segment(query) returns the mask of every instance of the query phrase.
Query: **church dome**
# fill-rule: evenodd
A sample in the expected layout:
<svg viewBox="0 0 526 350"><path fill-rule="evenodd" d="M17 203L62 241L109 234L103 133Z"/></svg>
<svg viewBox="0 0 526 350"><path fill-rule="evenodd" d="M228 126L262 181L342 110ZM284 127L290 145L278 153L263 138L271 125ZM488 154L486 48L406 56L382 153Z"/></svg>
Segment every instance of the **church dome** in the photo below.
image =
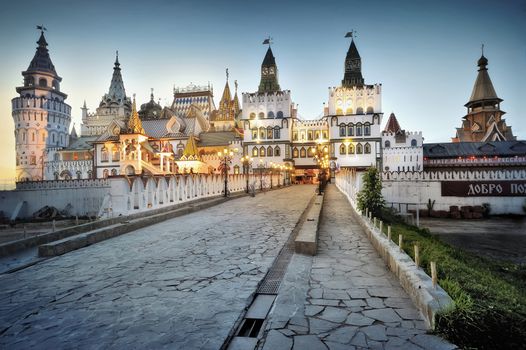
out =
<svg viewBox="0 0 526 350"><path fill-rule="evenodd" d="M162 110L163 109L160 104L156 103L154 99L153 90L150 97L152 97L151 98L149 102L141 105L140 111L138 112L141 119L157 119L161 118Z"/></svg>

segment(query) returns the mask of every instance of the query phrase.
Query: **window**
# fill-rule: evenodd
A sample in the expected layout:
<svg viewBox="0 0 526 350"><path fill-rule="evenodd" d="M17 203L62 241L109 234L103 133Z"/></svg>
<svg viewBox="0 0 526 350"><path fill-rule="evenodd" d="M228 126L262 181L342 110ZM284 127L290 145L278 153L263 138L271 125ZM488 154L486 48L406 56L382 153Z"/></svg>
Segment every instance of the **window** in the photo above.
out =
<svg viewBox="0 0 526 350"><path fill-rule="evenodd" d="M282 111L278 111L277 114L277 118L283 118L284 116Z"/></svg>
<svg viewBox="0 0 526 350"><path fill-rule="evenodd" d="M258 155L258 148L256 147L255 146L252 150L252 155L253 157L257 157Z"/></svg>
<svg viewBox="0 0 526 350"><path fill-rule="evenodd" d="M30 161L30 165L36 165L36 156L34 155L30 155L29 157Z"/></svg>
<svg viewBox="0 0 526 350"><path fill-rule="evenodd" d="M280 139L280 129L277 127L275 127L274 130L274 139Z"/></svg>
<svg viewBox="0 0 526 350"><path fill-rule="evenodd" d="M340 144L340 148L339 149L340 155L345 155L346 153L346 146L344 144Z"/></svg>
<svg viewBox="0 0 526 350"><path fill-rule="evenodd" d="M417 147L417 141L414 139L412 139L411 142L411 146L413 147Z"/></svg>
<svg viewBox="0 0 526 350"><path fill-rule="evenodd" d="M260 119L264 119L265 118L265 114L262 112L261 111L258 115L259 120Z"/></svg>
<svg viewBox="0 0 526 350"><path fill-rule="evenodd" d="M47 80L43 78L42 78L40 79L39 80L39 86L42 87L47 87Z"/></svg>
<svg viewBox="0 0 526 350"><path fill-rule="evenodd" d="M302 158L306 158L306 150L303 146L300 150L300 157Z"/></svg>
<svg viewBox="0 0 526 350"><path fill-rule="evenodd" d="M263 128L261 128L259 129L260 139L265 139L266 134L266 130Z"/></svg>
<svg viewBox="0 0 526 350"><path fill-rule="evenodd" d="M299 156L299 152L297 148L295 147L294 146L293 153L293 158L298 158Z"/></svg>
<svg viewBox="0 0 526 350"><path fill-rule="evenodd" d="M316 149L315 147L311 147L309 151L308 157L313 158L316 153Z"/></svg>
<svg viewBox="0 0 526 350"><path fill-rule="evenodd" d="M273 137L273 130L269 127L267 130L267 139L272 139Z"/></svg>
<svg viewBox="0 0 526 350"><path fill-rule="evenodd" d="M87 175L89 180L90 179L92 178L92 170L88 170Z"/></svg>
<svg viewBox="0 0 526 350"><path fill-rule="evenodd" d="M120 159L120 153L117 146L114 146L112 150L112 161L119 161Z"/></svg>
<svg viewBox="0 0 526 350"><path fill-rule="evenodd" d="M309 141L312 141L313 139L313 132L312 130L308 130L307 135Z"/></svg>
<svg viewBox="0 0 526 350"><path fill-rule="evenodd" d="M118 175L117 174L117 170L116 169L112 169L111 171L111 175L114 176Z"/></svg>
<svg viewBox="0 0 526 350"><path fill-rule="evenodd" d="M357 114L364 114L363 109L362 107L358 107L357 110Z"/></svg>
<svg viewBox="0 0 526 350"><path fill-rule="evenodd" d="M235 165L234 168L234 174L238 174L240 173L240 169L239 165Z"/></svg>
<svg viewBox="0 0 526 350"><path fill-rule="evenodd" d="M353 125L352 123L348 125L347 132L347 136L354 136L354 123Z"/></svg>
<svg viewBox="0 0 526 350"><path fill-rule="evenodd" d="M353 109L351 108L347 108L346 111L346 115L350 115L353 114Z"/></svg>
<svg viewBox="0 0 526 350"><path fill-rule="evenodd" d="M269 111L267 115L268 117L269 118L274 119L275 117L274 113L271 111L270 112Z"/></svg>
<svg viewBox="0 0 526 350"><path fill-rule="evenodd" d="M108 169L104 169L103 172L103 178L108 178L109 174L109 173Z"/></svg>
<svg viewBox="0 0 526 350"><path fill-rule="evenodd" d="M274 156L279 157L277 156L281 156L280 147L278 146L277 145L274 149Z"/></svg>
<svg viewBox="0 0 526 350"><path fill-rule="evenodd" d="M366 154L370 154L371 152L371 147L369 143L366 143L364 147L364 153Z"/></svg>
<svg viewBox="0 0 526 350"><path fill-rule="evenodd" d="M301 135L300 139L302 140L305 140L306 135L304 130L303 132L302 130Z"/></svg>
<svg viewBox="0 0 526 350"><path fill-rule="evenodd" d="M252 132L252 139L255 140L257 139L258 133L257 129L253 129Z"/></svg>
<svg viewBox="0 0 526 350"><path fill-rule="evenodd" d="M356 136L362 136L362 127L361 123L358 123L356 126Z"/></svg>
<svg viewBox="0 0 526 350"><path fill-rule="evenodd" d="M322 133L323 137L323 139L328 139L328 132L324 130Z"/></svg>
<svg viewBox="0 0 526 350"><path fill-rule="evenodd" d="M108 151L104 145L101 150L101 162L108 162L109 160L109 155Z"/></svg>
<svg viewBox="0 0 526 350"><path fill-rule="evenodd" d="M297 131L293 131L293 141L297 141L298 139L298 133Z"/></svg>
<svg viewBox="0 0 526 350"><path fill-rule="evenodd" d="M259 155L260 157L264 157L266 156L266 152L265 147L261 147L259 151Z"/></svg>
<svg viewBox="0 0 526 350"><path fill-rule="evenodd" d="M343 115L343 110L340 108L339 107L336 111L336 115Z"/></svg>
<svg viewBox="0 0 526 350"><path fill-rule="evenodd" d="M356 153L359 154L363 154L363 147L359 142L356 147Z"/></svg>
<svg viewBox="0 0 526 350"><path fill-rule="evenodd" d="M249 119L250 118L251 119L255 119L256 118L256 114L254 113L250 113Z"/></svg>
<svg viewBox="0 0 526 350"><path fill-rule="evenodd" d="M273 148L270 146L268 146L267 151L267 156L269 157L273 157Z"/></svg>
<svg viewBox="0 0 526 350"><path fill-rule="evenodd" d="M348 154L353 154L355 153L355 149L353 144L350 144L348 147Z"/></svg>
<svg viewBox="0 0 526 350"><path fill-rule="evenodd" d="M60 155L59 153L55 153L54 156L54 161L60 161Z"/></svg>
<svg viewBox="0 0 526 350"><path fill-rule="evenodd" d="M364 136L370 136L370 125L369 123L365 123L364 128Z"/></svg>
<svg viewBox="0 0 526 350"><path fill-rule="evenodd" d="M388 140L386 140L384 144L385 149L386 148L389 148L390 146L390 141Z"/></svg>
<svg viewBox="0 0 526 350"><path fill-rule="evenodd" d="M346 126L344 125L340 125L340 137L345 137L346 135Z"/></svg>
<svg viewBox="0 0 526 350"><path fill-rule="evenodd" d="M372 106L368 106L366 111L369 115L370 114L374 113L374 110Z"/></svg>
<svg viewBox="0 0 526 350"><path fill-rule="evenodd" d="M320 131L318 130L316 131L315 132L315 140L321 139L320 138Z"/></svg>

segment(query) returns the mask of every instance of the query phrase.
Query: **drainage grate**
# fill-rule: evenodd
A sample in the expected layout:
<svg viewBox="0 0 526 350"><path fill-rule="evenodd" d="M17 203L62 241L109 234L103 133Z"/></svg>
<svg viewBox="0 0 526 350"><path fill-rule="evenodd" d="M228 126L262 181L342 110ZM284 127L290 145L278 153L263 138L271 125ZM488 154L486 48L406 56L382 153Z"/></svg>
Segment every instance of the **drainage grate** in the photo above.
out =
<svg viewBox="0 0 526 350"><path fill-rule="evenodd" d="M266 294L277 295L280 285L294 252L294 241L306 217L309 208L313 205L314 197L313 197L301 216L296 226L289 236L286 242L259 287L257 291L258 294Z"/></svg>

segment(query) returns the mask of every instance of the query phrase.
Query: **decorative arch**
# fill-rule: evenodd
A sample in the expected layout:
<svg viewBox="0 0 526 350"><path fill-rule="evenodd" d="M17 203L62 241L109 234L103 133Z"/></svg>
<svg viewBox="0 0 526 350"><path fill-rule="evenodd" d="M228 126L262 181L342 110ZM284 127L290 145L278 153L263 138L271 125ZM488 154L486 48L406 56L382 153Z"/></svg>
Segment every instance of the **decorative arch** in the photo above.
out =
<svg viewBox="0 0 526 350"><path fill-rule="evenodd" d="M364 111L362 107L358 107L356 111L356 114L364 114Z"/></svg>
<svg viewBox="0 0 526 350"><path fill-rule="evenodd" d="M258 114L258 118L260 119L264 119L265 117L265 113L261 112Z"/></svg>
<svg viewBox="0 0 526 350"><path fill-rule="evenodd" d="M266 150L264 146L262 146L259 151L259 156L261 157L265 157L266 155Z"/></svg>
<svg viewBox="0 0 526 350"><path fill-rule="evenodd" d="M267 117L271 119L274 119L275 117L274 112L270 111L267 113Z"/></svg>
<svg viewBox="0 0 526 350"><path fill-rule="evenodd" d="M349 144L348 149L348 154L354 154L355 152L355 148L353 144Z"/></svg>
<svg viewBox="0 0 526 350"><path fill-rule="evenodd" d="M412 139L411 142L411 146L413 147L417 147L417 140L416 139Z"/></svg>
<svg viewBox="0 0 526 350"><path fill-rule="evenodd" d="M300 150L300 158L306 158L306 153L307 153L305 148L303 146Z"/></svg>
<svg viewBox="0 0 526 350"><path fill-rule="evenodd" d="M284 118L284 115L282 111L278 111L277 114L277 118Z"/></svg>
<svg viewBox="0 0 526 350"><path fill-rule="evenodd" d="M384 147L386 148L390 148L391 145L389 140L386 140L384 143Z"/></svg>
<svg viewBox="0 0 526 350"><path fill-rule="evenodd" d="M294 147L293 150L293 158L299 158L299 152L297 147Z"/></svg>
<svg viewBox="0 0 526 350"><path fill-rule="evenodd" d="M279 146L275 146L274 151L274 156L278 157L281 156L281 150Z"/></svg>
<svg viewBox="0 0 526 350"><path fill-rule="evenodd" d="M257 157L259 153L258 151L258 147L253 147L252 150L252 155L253 157Z"/></svg>
<svg viewBox="0 0 526 350"><path fill-rule="evenodd" d="M364 146L364 153L366 154L370 154L371 152L371 145L368 143L367 142Z"/></svg>
<svg viewBox="0 0 526 350"><path fill-rule="evenodd" d="M346 153L346 148L345 144L341 143L343 144L340 144L339 151L340 155L345 155Z"/></svg>
<svg viewBox="0 0 526 350"><path fill-rule="evenodd" d="M252 112L251 114L250 112L249 118L251 119L255 119L256 117L256 113Z"/></svg>
<svg viewBox="0 0 526 350"><path fill-rule="evenodd" d="M356 146L356 154L363 154L363 145L360 143L359 142Z"/></svg>
<svg viewBox="0 0 526 350"><path fill-rule="evenodd" d="M42 87L47 87L47 80L44 78L40 78L39 81L39 86Z"/></svg>
<svg viewBox="0 0 526 350"><path fill-rule="evenodd" d="M374 112L374 110L372 106L368 106L366 110L366 113L369 114L373 114Z"/></svg>
<svg viewBox="0 0 526 350"><path fill-rule="evenodd" d="M268 146L267 149L267 155L268 157L272 157L274 156L273 152L274 154L272 146Z"/></svg>

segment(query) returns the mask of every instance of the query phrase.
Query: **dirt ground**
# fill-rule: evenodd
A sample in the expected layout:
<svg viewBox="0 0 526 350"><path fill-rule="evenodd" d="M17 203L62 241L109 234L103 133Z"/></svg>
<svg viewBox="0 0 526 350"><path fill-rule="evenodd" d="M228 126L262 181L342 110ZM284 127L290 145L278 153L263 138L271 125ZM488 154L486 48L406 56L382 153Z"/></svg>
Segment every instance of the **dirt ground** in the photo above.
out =
<svg viewBox="0 0 526 350"><path fill-rule="evenodd" d="M420 218L421 227L427 227L430 231L439 235L441 239L448 243L471 252L497 259L509 261L520 264L526 264L526 217L518 218L506 218L494 217L489 219L469 220L441 219L435 218Z"/></svg>

